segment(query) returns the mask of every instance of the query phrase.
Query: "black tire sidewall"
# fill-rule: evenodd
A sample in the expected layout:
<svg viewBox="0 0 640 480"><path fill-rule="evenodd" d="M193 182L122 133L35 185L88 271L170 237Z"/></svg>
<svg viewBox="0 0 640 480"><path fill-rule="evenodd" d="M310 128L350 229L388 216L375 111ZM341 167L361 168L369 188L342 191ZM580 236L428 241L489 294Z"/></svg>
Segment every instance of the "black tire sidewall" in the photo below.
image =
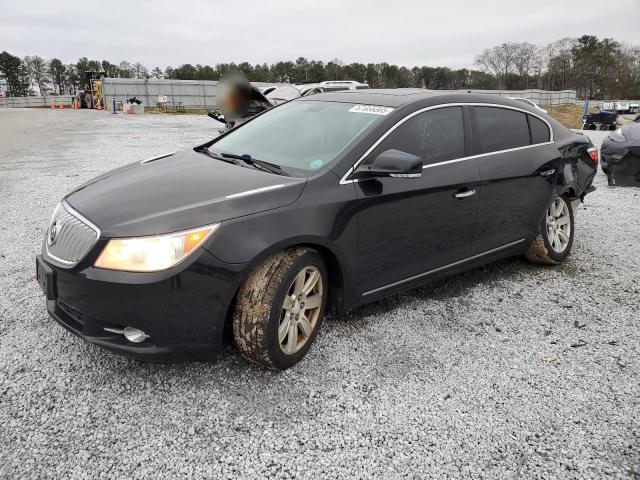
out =
<svg viewBox="0 0 640 480"><path fill-rule="evenodd" d="M285 369L290 367L297 363L304 357L315 340L322 323L326 306L329 287L328 272L324 261L321 255L314 251L309 250L302 255L296 258L292 265L288 269L277 288L274 298L274 303L271 307L266 338L267 342L268 353L275 367L281 369ZM297 275L303 268L309 266L314 266L318 268L321 274L323 285L323 296L320 314L313 333L301 350L293 355L287 355L281 349L277 337L278 330L283 302L289 288Z"/></svg>
<svg viewBox="0 0 640 480"><path fill-rule="evenodd" d="M575 229L574 214L571 202L568 198L563 196L561 197L567 205L570 217L570 223L571 227L570 234L569 243L563 252L559 253L555 251L552 247L548 237L548 231L546 223L546 210L541 225L541 231L545 246L547 250L549 258L555 262L560 263L566 259L570 253L574 238Z"/></svg>

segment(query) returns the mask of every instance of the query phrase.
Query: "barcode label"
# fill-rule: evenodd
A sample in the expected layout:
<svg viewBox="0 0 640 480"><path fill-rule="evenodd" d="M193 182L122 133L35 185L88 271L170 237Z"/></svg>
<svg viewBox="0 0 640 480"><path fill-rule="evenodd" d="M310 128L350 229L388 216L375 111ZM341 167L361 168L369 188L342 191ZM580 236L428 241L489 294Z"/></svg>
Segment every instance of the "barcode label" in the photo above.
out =
<svg viewBox="0 0 640 480"><path fill-rule="evenodd" d="M366 113L378 115L386 115L393 111L393 108L380 106L370 105L354 105L348 112L361 113Z"/></svg>

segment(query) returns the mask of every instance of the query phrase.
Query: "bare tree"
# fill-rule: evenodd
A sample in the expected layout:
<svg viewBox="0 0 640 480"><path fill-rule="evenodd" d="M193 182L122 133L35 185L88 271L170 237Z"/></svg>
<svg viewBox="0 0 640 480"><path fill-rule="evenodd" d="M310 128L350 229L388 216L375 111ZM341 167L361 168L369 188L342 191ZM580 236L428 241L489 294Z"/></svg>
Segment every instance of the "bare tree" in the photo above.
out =
<svg viewBox="0 0 640 480"><path fill-rule="evenodd" d="M616 91L610 93L621 98L633 98L640 90L637 86L640 85L640 46L636 46L623 44L620 49L617 55L616 70Z"/></svg>
<svg viewBox="0 0 640 480"><path fill-rule="evenodd" d="M58 93L62 94L64 90L64 84L66 77L66 67L59 59L55 58L49 62L49 67L48 72L51 78L52 82L57 88Z"/></svg>
<svg viewBox="0 0 640 480"><path fill-rule="evenodd" d="M339 58L335 58L328 62L326 68L328 76L331 80L340 80L341 78L342 67L344 66L344 62Z"/></svg>
<svg viewBox="0 0 640 480"><path fill-rule="evenodd" d="M515 58L519 48L519 45L515 43L504 43L490 49L486 49L475 59L475 63L481 67L482 69L495 76L498 80L500 88L505 88L508 74L513 72L514 66Z"/></svg>
<svg viewBox="0 0 640 480"><path fill-rule="evenodd" d="M514 68L521 80L521 86L528 89L529 75L533 67L536 50L536 46L526 42L518 44L513 44L515 47L513 54L513 62Z"/></svg>
<svg viewBox="0 0 640 480"><path fill-rule="evenodd" d="M533 54L532 61L532 73L536 80L536 89L543 89L543 74L548 63L548 50L544 47L536 46Z"/></svg>
<svg viewBox="0 0 640 480"><path fill-rule="evenodd" d="M143 66L140 62L136 62L132 67L132 71L134 78L143 79L141 78L146 78L147 74L147 70L145 66Z"/></svg>
<svg viewBox="0 0 640 480"><path fill-rule="evenodd" d="M130 63L126 61L122 61L118 66L120 73L120 77L123 78L133 78L135 74L134 68L133 67Z"/></svg>
<svg viewBox="0 0 640 480"><path fill-rule="evenodd" d="M35 55L25 57L24 62L28 70L31 81L37 85L40 95L45 95L47 92L47 62L40 56Z"/></svg>
<svg viewBox="0 0 640 480"><path fill-rule="evenodd" d="M555 89L564 90L572 74L573 66L573 55L572 50L577 43L577 39L567 37L549 44L546 49L548 80L547 89Z"/></svg>

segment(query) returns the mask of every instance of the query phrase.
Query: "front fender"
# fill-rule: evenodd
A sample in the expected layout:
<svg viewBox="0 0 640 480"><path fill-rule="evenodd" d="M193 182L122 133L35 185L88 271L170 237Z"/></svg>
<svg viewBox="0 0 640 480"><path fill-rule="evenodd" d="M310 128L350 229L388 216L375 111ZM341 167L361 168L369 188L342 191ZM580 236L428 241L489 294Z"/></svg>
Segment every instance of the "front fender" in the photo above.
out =
<svg viewBox="0 0 640 480"><path fill-rule="evenodd" d="M337 179L332 174L329 182L309 185L300 199L292 205L225 221L204 248L223 262L247 264L250 270L271 254L292 246L307 245L320 251L325 257L331 271L339 273L331 280L341 284L349 297L350 279L355 278L357 262L357 227L354 188L350 185L337 187Z"/></svg>

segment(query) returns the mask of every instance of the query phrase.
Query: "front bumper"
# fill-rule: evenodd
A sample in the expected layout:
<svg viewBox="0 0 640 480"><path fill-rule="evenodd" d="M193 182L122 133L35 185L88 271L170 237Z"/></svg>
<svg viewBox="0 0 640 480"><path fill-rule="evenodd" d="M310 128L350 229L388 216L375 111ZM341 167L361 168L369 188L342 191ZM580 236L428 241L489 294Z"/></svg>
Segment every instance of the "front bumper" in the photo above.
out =
<svg viewBox="0 0 640 480"><path fill-rule="evenodd" d="M90 268L78 271L65 270L49 263L39 254L36 259L37 278L47 298L47 312L66 329L84 340L109 350L142 360L157 361L170 361L190 359L210 359L215 357L222 347L225 322L241 279L241 272L246 265L224 263L205 250L199 249L198 256L189 266L167 278L145 276L142 282L139 275L105 271L99 272L100 280L95 280L95 269ZM121 330L127 326L143 330L149 337L141 343L132 343L119 334L104 329Z"/></svg>

